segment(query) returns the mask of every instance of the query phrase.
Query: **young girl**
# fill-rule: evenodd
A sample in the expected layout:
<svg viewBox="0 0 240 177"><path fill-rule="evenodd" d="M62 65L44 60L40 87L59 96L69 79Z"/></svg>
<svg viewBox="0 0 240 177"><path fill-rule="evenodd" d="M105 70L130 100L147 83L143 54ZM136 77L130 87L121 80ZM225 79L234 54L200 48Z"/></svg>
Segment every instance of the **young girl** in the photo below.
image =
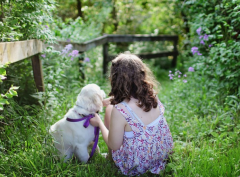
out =
<svg viewBox="0 0 240 177"><path fill-rule="evenodd" d="M104 100L103 105L107 105L105 119L105 126L97 114L91 120L91 125L100 127L104 140L110 149L112 149L112 158L116 165L124 175L137 175L142 174L148 171L155 174L159 174L159 172L165 168L166 160L173 147L173 140L167 123L163 115L164 113L164 108L162 104L159 100L156 93L153 88L156 82L149 68L136 56L132 54L121 54L112 61L110 77L111 85L111 91L109 94L111 97L110 101Z"/></svg>

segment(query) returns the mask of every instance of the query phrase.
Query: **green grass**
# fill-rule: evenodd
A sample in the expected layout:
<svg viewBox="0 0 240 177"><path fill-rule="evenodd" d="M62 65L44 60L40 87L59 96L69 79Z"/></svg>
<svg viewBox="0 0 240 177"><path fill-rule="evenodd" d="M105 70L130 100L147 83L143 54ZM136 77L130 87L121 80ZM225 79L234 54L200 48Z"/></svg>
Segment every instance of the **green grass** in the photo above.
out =
<svg viewBox="0 0 240 177"><path fill-rule="evenodd" d="M190 85L188 89L183 85L177 82L170 82L167 78L168 72L155 68L154 72L161 84L161 89L159 97L165 107L165 115L174 139L174 153L171 158L170 162L163 173L155 176L227 176L240 176L240 150L239 141L240 127L239 118L235 116L234 120L225 110L223 106L219 105L214 107L209 104L212 100L202 94L202 90ZM86 164L82 164L74 158L65 163L58 158L56 150L53 145L52 138L48 133L49 127L58 120L62 118L69 108L75 103L77 94L80 88L62 93L64 99L55 100L52 106L50 101L42 109L38 106L28 106L22 107L13 101L11 101L11 106L5 110L5 117L4 121L8 125L0 123L0 176L104 176L122 176L115 167L113 163L97 154ZM109 83L102 79L92 77L87 79L82 85L89 83L96 83L102 87L108 94L109 90ZM102 153L108 151L106 145L100 135L99 144ZM214 109L211 113L203 113L205 109L209 110ZM153 176L148 173L140 176ZM202 104L200 106L196 106L200 100ZM101 113L102 118L105 113ZM53 100L54 97L49 97Z"/></svg>
<svg viewBox="0 0 240 177"><path fill-rule="evenodd" d="M166 109L165 114L173 136L175 144L174 153L171 159L172 161L167 165L166 171L170 171L172 176L240 176L240 147L239 143L240 127L239 117L235 117L235 119L231 119L231 117L228 113L223 111L224 108L220 106L217 107L218 115L214 114L207 114L203 116L193 109L191 109L190 101L175 89L174 88L176 85L182 91L179 85L174 83L169 83L169 81L165 81L161 83L162 85L162 90L159 96L161 100L164 104ZM198 91L193 91L196 97L197 97ZM206 102L211 100L206 98ZM189 88L188 92L191 92ZM194 97L190 98L194 100Z"/></svg>

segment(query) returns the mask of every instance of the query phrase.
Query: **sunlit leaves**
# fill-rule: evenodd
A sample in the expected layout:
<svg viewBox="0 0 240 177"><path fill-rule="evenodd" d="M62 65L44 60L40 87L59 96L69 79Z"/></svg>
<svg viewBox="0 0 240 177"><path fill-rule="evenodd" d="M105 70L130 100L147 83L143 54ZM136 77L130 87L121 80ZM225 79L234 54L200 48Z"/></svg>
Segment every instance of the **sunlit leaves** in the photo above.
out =
<svg viewBox="0 0 240 177"><path fill-rule="evenodd" d="M5 17L1 20L0 18L0 41L4 42L7 41L14 41L30 39L34 38L41 39L52 42L54 38L50 30L43 26L53 21L51 12L53 11L54 7L54 1L44 0L27 0L29 1L22 0L14 1L4 1L2 4L2 16Z"/></svg>

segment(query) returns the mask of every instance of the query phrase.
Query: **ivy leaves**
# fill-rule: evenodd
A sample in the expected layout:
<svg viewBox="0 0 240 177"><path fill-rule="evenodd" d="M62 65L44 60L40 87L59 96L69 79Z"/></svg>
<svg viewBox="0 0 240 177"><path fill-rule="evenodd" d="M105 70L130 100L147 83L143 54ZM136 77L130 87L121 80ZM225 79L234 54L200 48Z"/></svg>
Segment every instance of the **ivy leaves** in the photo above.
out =
<svg viewBox="0 0 240 177"><path fill-rule="evenodd" d="M4 94L1 94L0 97L0 110L1 112L4 108L4 104L5 105L10 103L6 100L13 97L13 96L17 96L17 91L16 91L19 87L14 86L12 85L8 91ZM5 80L7 78L6 75L6 69L4 69L8 66L6 65L4 66L0 66L0 83L4 82L2 81ZM0 119L4 118L1 115L0 114Z"/></svg>

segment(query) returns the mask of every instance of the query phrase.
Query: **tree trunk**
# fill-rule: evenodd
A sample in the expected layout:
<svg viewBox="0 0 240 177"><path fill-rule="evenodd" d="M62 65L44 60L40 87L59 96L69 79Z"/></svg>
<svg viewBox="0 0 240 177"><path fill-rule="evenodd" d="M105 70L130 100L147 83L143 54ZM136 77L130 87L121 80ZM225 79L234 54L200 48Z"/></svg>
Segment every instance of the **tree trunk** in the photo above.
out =
<svg viewBox="0 0 240 177"><path fill-rule="evenodd" d="M82 8L82 4L81 0L77 0L77 5L78 15L77 16L82 18L83 20L84 18L84 17L83 13L81 9Z"/></svg>
<svg viewBox="0 0 240 177"><path fill-rule="evenodd" d="M116 5L116 0L111 1L113 2L112 16L114 28L114 32L117 31L118 27L118 22L117 17L115 3Z"/></svg>
<svg viewBox="0 0 240 177"><path fill-rule="evenodd" d="M184 12L182 10L181 13L184 23L184 28L186 33L189 34L190 33L190 29L188 19Z"/></svg>
<svg viewBox="0 0 240 177"><path fill-rule="evenodd" d="M4 15L3 2L2 0L1 3L1 8L0 17L0 21L4 22L3 21Z"/></svg>

